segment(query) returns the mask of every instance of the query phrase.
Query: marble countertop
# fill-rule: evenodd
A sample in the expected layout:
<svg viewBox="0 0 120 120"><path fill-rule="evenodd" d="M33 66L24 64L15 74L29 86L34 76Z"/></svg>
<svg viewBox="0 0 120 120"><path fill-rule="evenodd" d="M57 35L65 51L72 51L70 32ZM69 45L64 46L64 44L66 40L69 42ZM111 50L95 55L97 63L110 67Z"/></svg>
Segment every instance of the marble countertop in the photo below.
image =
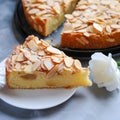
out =
<svg viewBox="0 0 120 120"><path fill-rule="evenodd" d="M75 93L69 100L62 104L52 108L41 110L29 110L15 107L7 103L0 99L0 119L3 120L108 120L106 119L113 120L120 120L120 113L119 115L120 107L120 93L119 91L115 91L110 93L105 90L104 88L100 89L96 88L98 87L94 85L92 87L88 88L84 88L82 87L77 89ZM0 61L4 60L12 51L13 47L18 44L20 42L16 39L20 37L19 35L14 28L14 24L13 17L16 6L18 0L0 0ZM115 57L116 60L120 60L120 58L119 57ZM33 103L34 105L34 100Z"/></svg>

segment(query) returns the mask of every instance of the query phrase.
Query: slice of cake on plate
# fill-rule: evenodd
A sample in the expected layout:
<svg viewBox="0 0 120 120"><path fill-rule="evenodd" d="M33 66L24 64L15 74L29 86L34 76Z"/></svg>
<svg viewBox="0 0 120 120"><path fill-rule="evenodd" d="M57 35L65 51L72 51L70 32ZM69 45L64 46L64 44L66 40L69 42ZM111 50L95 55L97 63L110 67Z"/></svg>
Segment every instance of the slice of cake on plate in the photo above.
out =
<svg viewBox="0 0 120 120"><path fill-rule="evenodd" d="M61 46L64 47L72 48L89 49L99 49L111 47L115 46L120 45L120 0L80 0L75 9L73 13L65 15L67 19L65 25L64 23L64 28L62 32L61 39Z"/></svg>
<svg viewBox="0 0 120 120"><path fill-rule="evenodd" d="M7 59L6 64L6 77L7 85L11 88L22 88L27 89L46 88L71 88L81 86L91 86L92 84L90 80L89 79L89 69L87 68L83 68L79 60L69 57L64 53L56 48L55 48L48 44L49 43L43 40L40 40L36 37L32 35L27 37L23 45L19 45L15 47L13 52L11 56Z"/></svg>
<svg viewBox="0 0 120 120"><path fill-rule="evenodd" d="M65 19L64 14L69 13L71 13L75 6L78 0L21 0L22 2L23 7L26 18L28 22L37 32L43 34L41 35L46 36L50 34L58 28L58 26L59 26L63 23L64 19Z"/></svg>

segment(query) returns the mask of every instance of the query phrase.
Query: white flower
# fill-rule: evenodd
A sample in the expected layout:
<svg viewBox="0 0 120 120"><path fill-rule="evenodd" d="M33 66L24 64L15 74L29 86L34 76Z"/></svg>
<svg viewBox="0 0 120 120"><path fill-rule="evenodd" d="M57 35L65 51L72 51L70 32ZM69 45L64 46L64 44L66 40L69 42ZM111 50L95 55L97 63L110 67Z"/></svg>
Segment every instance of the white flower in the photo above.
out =
<svg viewBox="0 0 120 120"><path fill-rule="evenodd" d="M96 83L98 87L107 87L105 88L109 91L112 91L118 88L120 88L120 72L117 66L117 64L115 60L113 59L111 54L110 54L107 56L101 53L101 52L97 52L95 53L91 56L91 60L89 62L90 73L91 79L92 79L94 83Z"/></svg>

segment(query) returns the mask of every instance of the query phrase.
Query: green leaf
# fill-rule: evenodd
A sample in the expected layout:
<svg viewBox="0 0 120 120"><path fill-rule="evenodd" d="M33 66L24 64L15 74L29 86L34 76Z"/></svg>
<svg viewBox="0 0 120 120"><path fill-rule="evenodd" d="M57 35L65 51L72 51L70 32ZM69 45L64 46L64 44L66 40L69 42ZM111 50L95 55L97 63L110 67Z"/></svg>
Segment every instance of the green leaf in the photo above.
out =
<svg viewBox="0 0 120 120"><path fill-rule="evenodd" d="M120 61L117 62L118 69L120 69Z"/></svg>

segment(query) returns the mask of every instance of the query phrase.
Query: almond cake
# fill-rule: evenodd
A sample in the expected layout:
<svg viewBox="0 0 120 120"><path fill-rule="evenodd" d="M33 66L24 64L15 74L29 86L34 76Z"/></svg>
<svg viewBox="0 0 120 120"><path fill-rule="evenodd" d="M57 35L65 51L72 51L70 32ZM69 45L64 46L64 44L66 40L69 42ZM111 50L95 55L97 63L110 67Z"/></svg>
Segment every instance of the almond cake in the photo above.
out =
<svg viewBox="0 0 120 120"><path fill-rule="evenodd" d="M53 47L45 41L41 39L39 41L38 37L31 35L32 36L28 36L23 44L24 45L19 45L14 48L13 52L8 58L6 61L6 79L8 87L13 88L24 89L28 89L47 88L71 88L81 86L89 86L93 85L89 78L89 69L81 66L81 62L78 60L68 56L63 52L58 49Z"/></svg>
<svg viewBox="0 0 120 120"><path fill-rule="evenodd" d="M65 19L64 14L69 13L71 13L75 6L78 0L21 0L22 2L23 8L26 18L28 22L36 31L44 36L48 36L49 35L59 27L57 26L59 26L63 23L64 19Z"/></svg>
<svg viewBox="0 0 120 120"><path fill-rule="evenodd" d="M107 48L115 46L120 45L120 0L80 0L77 5L73 13L71 14L66 14L65 16L67 20L66 19L63 30L61 34L61 47L75 48L84 49L100 49Z"/></svg>

